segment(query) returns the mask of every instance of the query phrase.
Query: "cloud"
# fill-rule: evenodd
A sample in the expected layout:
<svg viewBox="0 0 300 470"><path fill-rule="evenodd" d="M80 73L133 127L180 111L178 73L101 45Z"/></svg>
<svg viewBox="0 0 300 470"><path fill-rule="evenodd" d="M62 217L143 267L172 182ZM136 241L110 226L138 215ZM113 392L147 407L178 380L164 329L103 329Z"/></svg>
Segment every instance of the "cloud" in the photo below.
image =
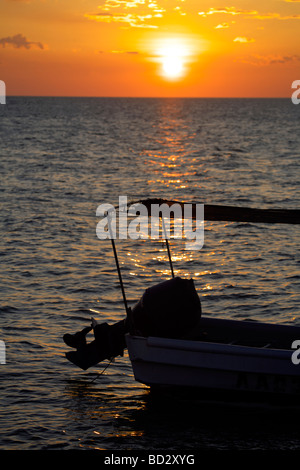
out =
<svg viewBox="0 0 300 470"><path fill-rule="evenodd" d="M236 37L233 41L233 42L246 43L251 43L255 42L255 39L254 38L240 37Z"/></svg>
<svg viewBox="0 0 300 470"><path fill-rule="evenodd" d="M177 6L172 9L177 12L182 16L186 16L186 12L182 11L181 7L179 6Z"/></svg>
<svg viewBox="0 0 300 470"><path fill-rule="evenodd" d="M122 54L137 55L140 53L136 51L129 51L117 50L113 50L109 52L112 52L110 53L117 54Z"/></svg>
<svg viewBox="0 0 300 470"><path fill-rule="evenodd" d="M29 49L32 47L36 47L42 49L44 49L44 45L40 42L36 42L28 41L26 37L21 34L18 34L11 37L5 37L0 39L0 45L2 45L2 47L11 46L15 48L22 48Z"/></svg>
<svg viewBox="0 0 300 470"><path fill-rule="evenodd" d="M267 19L290 20L295 19L300 19L300 14L296 14L283 16L278 13L268 13L266 14L257 14L254 18L262 20Z"/></svg>
<svg viewBox="0 0 300 470"><path fill-rule="evenodd" d="M140 5L144 5L146 1L142 0L106 0L104 5L103 8L117 8L123 6L121 7L128 8L135 8L139 6Z"/></svg>
<svg viewBox="0 0 300 470"><path fill-rule="evenodd" d="M99 11L96 13L88 13L84 15L88 19L100 22L113 23L124 23L131 27L138 28L157 28L157 25L151 24L155 19L161 18L166 10L158 5L157 0L105 0L103 4L98 7Z"/></svg>
<svg viewBox="0 0 300 470"><path fill-rule="evenodd" d="M220 24L216 26L215 25L215 29L225 29L229 28L229 24L227 23L222 23Z"/></svg>
<svg viewBox="0 0 300 470"><path fill-rule="evenodd" d="M155 0L105 0L105 2L103 5L98 7L104 10L108 10L114 8L118 8L131 9L140 7L152 9L157 12L161 12L165 11L165 9L160 7L157 3L157 1Z"/></svg>
<svg viewBox="0 0 300 470"><path fill-rule="evenodd" d="M299 62L300 60L300 55L281 56L279 55L269 55L265 56L261 55L252 55L251 57L245 58L240 60L240 62L248 64L255 66L268 66L278 64L285 64Z"/></svg>
<svg viewBox="0 0 300 470"><path fill-rule="evenodd" d="M100 13L90 14L88 13L84 15L88 19L100 22L105 22L109 23L113 22L120 23L127 23L129 26L139 28L156 28L159 26L148 24L147 25L146 20L152 19L155 15L142 15L126 14L118 13L120 14L115 14L104 12L98 12Z"/></svg>
<svg viewBox="0 0 300 470"><path fill-rule="evenodd" d="M234 7L225 7L223 8L211 8L206 11L198 12L198 16L199 15L204 18L211 15L218 14L224 14L231 15L235 16L240 15L248 17L255 19L261 19L259 20L270 19L286 20L295 19L300 19L300 14L287 15L283 16L278 13L271 13L261 14L255 10L245 10L237 9ZM299 0L288 0L294 2Z"/></svg>
<svg viewBox="0 0 300 470"><path fill-rule="evenodd" d="M222 8L211 8L207 11L203 12L198 12L199 16L205 17L209 15L218 14L227 14L235 16L238 15L244 14L249 15L253 15L257 14L257 11L247 10L238 10L234 7L226 7Z"/></svg>

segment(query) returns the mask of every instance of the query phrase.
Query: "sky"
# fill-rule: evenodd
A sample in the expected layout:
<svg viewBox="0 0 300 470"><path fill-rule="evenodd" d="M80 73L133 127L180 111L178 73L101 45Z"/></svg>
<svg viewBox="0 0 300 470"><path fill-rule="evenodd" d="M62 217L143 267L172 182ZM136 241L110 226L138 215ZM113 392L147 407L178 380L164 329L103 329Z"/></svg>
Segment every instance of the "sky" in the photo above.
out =
<svg viewBox="0 0 300 470"><path fill-rule="evenodd" d="M300 0L171 0L0 0L0 79L5 82L7 95L35 96L164 97L291 97L291 83L300 78Z"/></svg>

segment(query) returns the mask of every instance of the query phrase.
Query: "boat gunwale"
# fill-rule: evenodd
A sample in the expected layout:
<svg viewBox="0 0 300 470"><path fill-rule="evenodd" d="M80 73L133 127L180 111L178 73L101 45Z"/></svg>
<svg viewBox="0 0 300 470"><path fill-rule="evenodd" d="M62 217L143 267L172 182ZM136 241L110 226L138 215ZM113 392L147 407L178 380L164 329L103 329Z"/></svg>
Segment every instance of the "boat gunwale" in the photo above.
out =
<svg viewBox="0 0 300 470"><path fill-rule="evenodd" d="M135 335L128 333L124 337L130 338L134 341L143 341L150 348L161 348L167 350L173 350L189 352L200 352L219 355L218 354L223 353L227 355L237 355L250 357L252 355L253 357L272 358L274 359L279 358L284 359L289 357L291 361L291 356L294 351L293 349L287 349L271 348L239 345L237 344L221 343L209 341L182 339L164 338L152 336L147 337Z"/></svg>

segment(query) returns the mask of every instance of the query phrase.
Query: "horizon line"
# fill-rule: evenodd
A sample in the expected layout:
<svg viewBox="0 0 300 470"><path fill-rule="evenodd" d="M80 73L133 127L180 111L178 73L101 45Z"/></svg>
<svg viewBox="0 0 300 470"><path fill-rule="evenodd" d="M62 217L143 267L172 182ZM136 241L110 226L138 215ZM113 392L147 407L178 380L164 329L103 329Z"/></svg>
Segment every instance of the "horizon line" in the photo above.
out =
<svg viewBox="0 0 300 470"><path fill-rule="evenodd" d="M128 99L291 99L291 96L127 96L123 95L117 96L106 96L84 95L6 95L7 98L82 98L105 99L121 99L119 98Z"/></svg>

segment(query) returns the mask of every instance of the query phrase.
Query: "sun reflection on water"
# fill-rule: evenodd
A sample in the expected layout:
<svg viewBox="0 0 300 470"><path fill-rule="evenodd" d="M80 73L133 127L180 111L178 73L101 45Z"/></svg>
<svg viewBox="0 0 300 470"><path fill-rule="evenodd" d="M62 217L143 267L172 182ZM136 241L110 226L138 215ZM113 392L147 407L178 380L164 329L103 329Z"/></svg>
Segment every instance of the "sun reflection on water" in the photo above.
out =
<svg viewBox="0 0 300 470"><path fill-rule="evenodd" d="M183 190L190 189L192 180L197 175L199 168L199 162L193 158L193 152L188 152L196 137L195 132L190 129L183 117L183 110L179 102L176 106L173 102L164 102L160 110L160 118L155 126L155 139L150 148L143 151L144 163L148 166L151 176L148 180L148 184L153 191L160 186L174 190ZM194 186L196 180L192 181Z"/></svg>

